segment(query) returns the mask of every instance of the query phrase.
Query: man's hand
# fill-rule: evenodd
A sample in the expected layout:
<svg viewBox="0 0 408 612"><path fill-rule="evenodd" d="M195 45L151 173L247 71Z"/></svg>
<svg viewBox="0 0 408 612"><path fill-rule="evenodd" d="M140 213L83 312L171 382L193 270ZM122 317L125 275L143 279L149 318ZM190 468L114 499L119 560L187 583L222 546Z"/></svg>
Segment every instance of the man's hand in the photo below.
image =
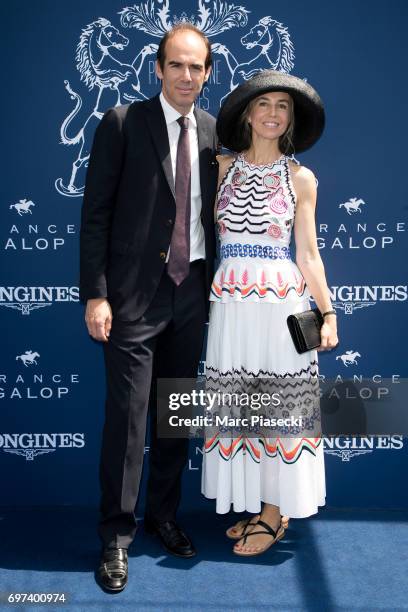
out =
<svg viewBox="0 0 408 612"><path fill-rule="evenodd" d="M107 342L109 337L112 321L112 311L109 303L106 298L96 298L94 299L89 299L86 306L85 319L89 334L96 340L100 341Z"/></svg>

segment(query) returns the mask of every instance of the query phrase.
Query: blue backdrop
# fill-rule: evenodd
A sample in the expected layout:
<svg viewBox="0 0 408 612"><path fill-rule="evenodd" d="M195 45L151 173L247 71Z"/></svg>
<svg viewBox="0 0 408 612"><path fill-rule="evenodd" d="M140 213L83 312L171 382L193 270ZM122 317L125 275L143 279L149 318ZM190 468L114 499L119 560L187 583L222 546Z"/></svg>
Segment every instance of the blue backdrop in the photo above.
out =
<svg viewBox="0 0 408 612"><path fill-rule="evenodd" d="M407 313L406 234L407 205L404 148L407 83L405 78L407 3L403 0L378 1L350 0L335 2L294 0L275 5L257 0L235 5L218 0L142 2L127 7L125 2L87 0L21 2L1 5L6 76L3 81L3 130L0 243L2 261L0 285L0 318L2 329L0 380L2 504L95 504L98 499L97 469L103 416L104 378L101 347L88 338L78 297L78 238L82 189L92 136L101 115L109 106L154 95L160 87L154 75L155 50L162 34L176 20L191 19L209 35L214 51L214 70L198 104L216 116L222 98L255 68L272 67L290 72L310 81L324 98L328 126L319 144L298 159L313 170L319 179L317 221L319 244L338 317L341 344L335 351L320 356L320 372L328 378L362 376L377 384L392 376L394 385L406 377ZM325 439L327 505L395 508L408 506L408 492L401 482L408 465L408 445L402 435L380 437ZM207 503L199 497L201 454L194 442L185 481L185 500L197 505Z"/></svg>

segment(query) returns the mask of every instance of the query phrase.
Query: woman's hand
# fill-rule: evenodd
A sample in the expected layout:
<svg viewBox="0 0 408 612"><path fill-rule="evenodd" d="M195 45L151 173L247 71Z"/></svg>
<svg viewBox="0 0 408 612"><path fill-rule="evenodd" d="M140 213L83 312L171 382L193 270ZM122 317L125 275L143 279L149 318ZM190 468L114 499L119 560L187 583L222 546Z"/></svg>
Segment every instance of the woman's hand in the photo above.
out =
<svg viewBox="0 0 408 612"><path fill-rule="evenodd" d="M321 346L316 350L321 351L326 350L330 350L336 347L338 343L337 328L336 315L328 315L324 320L321 330Z"/></svg>

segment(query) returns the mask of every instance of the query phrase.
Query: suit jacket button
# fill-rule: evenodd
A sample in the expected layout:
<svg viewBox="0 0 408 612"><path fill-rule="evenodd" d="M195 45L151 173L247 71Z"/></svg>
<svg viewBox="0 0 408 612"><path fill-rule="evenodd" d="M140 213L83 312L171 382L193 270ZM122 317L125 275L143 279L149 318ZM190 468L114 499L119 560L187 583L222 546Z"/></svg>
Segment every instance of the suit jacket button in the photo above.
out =
<svg viewBox="0 0 408 612"><path fill-rule="evenodd" d="M173 221L172 219L168 219L166 222L166 225L170 227L171 226L173 225Z"/></svg>
<svg viewBox="0 0 408 612"><path fill-rule="evenodd" d="M166 254L167 256L166 252L162 251L161 251L159 255L162 260L165 260L166 258Z"/></svg>

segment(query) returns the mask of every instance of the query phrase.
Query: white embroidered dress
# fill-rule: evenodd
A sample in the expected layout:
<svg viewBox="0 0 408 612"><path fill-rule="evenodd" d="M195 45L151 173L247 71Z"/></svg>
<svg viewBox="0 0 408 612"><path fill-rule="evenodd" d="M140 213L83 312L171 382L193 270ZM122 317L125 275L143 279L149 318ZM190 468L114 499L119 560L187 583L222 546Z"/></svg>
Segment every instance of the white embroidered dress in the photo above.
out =
<svg viewBox="0 0 408 612"><path fill-rule="evenodd" d="M219 188L217 203L217 220L220 243L220 263L211 288L211 306L206 361L206 379L216 383L217 379L251 377L292 379L318 376L317 352L312 350L299 356L294 347L286 323L288 315L309 309L310 294L300 271L291 257L290 244L296 206L296 197L291 179L288 159L283 156L272 164L259 166L248 163L240 154L229 168ZM323 442L321 436L305 437L246 438L242 436L225 438L218 434L205 440L202 479L202 491L205 496L216 500L216 512L225 513L231 509L259 513L262 502L278 505L282 514L295 518L309 517L325 504L325 484Z"/></svg>

